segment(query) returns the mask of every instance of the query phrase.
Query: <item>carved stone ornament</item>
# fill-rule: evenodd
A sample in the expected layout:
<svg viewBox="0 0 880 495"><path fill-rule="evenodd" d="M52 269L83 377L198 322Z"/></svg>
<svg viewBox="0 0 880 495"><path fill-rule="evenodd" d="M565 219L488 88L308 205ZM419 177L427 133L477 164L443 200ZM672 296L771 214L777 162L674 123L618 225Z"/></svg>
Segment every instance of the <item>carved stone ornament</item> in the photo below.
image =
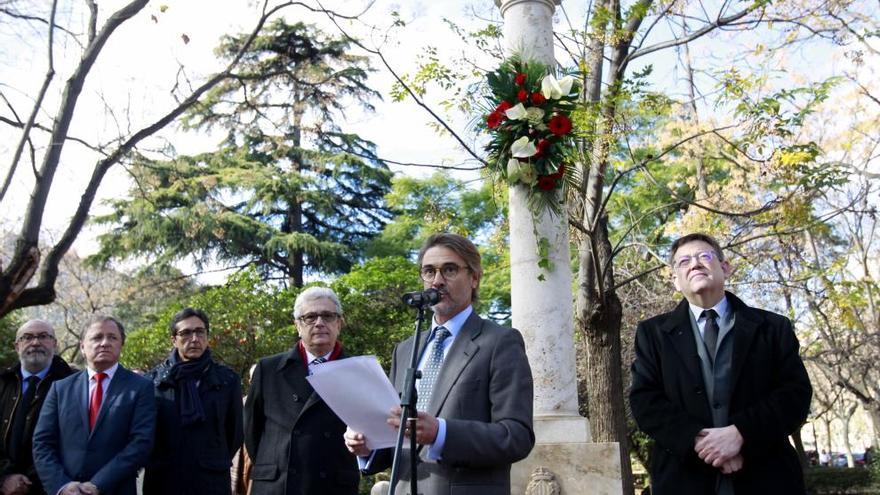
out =
<svg viewBox="0 0 880 495"><path fill-rule="evenodd" d="M542 466L538 466L532 473L525 492L526 495L562 495L561 486L557 481L555 475L548 469Z"/></svg>

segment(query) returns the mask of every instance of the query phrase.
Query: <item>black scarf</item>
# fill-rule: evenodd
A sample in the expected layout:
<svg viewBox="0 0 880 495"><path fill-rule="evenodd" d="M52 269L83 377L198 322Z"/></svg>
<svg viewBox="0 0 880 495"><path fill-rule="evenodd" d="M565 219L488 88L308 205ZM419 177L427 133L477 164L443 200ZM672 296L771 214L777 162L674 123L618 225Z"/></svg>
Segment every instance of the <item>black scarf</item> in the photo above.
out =
<svg viewBox="0 0 880 495"><path fill-rule="evenodd" d="M204 408L197 387L197 382L202 376L212 361L210 348L206 350L198 359L187 361L181 361L176 348L171 353L169 360L172 365L167 378L174 383L178 393L177 400L182 425L188 426L205 420Z"/></svg>

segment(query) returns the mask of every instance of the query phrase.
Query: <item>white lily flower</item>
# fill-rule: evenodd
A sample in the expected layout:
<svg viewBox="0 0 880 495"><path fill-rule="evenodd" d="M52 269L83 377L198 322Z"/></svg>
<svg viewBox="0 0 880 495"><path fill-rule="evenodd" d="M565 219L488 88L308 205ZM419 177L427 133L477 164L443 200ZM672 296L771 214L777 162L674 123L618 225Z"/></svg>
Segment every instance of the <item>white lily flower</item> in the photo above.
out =
<svg viewBox="0 0 880 495"><path fill-rule="evenodd" d="M522 103L518 103L518 104L506 110L505 113L508 118L512 120L519 120L525 118L527 114L525 107Z"/></svg>
<svg viewBox="0 0 880 495"><path fill-rule="evenodd" d="M572 88L575 81L575 78L571 76L564 76L559 82L560 87L562 96L566 96L570 94Z"/></svg>
<svg viewBox="0 0 880 495"><path fill-rule="evenodd" d="M513 142L511 146L511 155L516 158L529 158L537 153L537 147L529 140L527 136L522 136L522 137Z"/></svg>
<svg viewBox="0 0 880 495"><path fill-rule="evenodd" d="M552 74L548 74L542 79L541 86L541 92L544 97L548 99L559 99L562 95L562 89L559 84L559 83Z"/></svg>
<svg viewBox="0 0 880 495"><path fill-rule="evenodd" d="M575 80L575 78L571 76L565 76L558 82L552 74L549 74L542 79L542 87L541 92L544 97L548 99L557 99L570 94Z"/></svg>

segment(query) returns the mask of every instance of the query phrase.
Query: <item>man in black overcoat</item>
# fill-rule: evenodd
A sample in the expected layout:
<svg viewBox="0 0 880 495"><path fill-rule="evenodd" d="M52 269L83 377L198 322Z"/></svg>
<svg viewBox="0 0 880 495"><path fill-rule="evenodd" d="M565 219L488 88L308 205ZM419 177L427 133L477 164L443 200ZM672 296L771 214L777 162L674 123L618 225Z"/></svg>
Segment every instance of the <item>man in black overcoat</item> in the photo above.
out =
<svg viewBox="0 0 880 495"><path fill-rule="evenodd" d="M251 495L357 495L360 476L356 459L346 448L343 439L346 426L312 388L306 379L313 369L328 361L345 358L338 336L344 322L342 308L337 296L330 288L312 287L305 290L297 297L294 307L294 315L300 339L290 351L264 358L257 364L245 405L245 446L253 461Z"/></svg>
<svg viewBox="0 0 880 495"><path fill-rule="evenodd" d="M185 308L174 315L170 323L171 340L173 347L168 359L145 375L154 383L157 408L157 421L154 447L145 472L144 495L227 495L231 493L230 469L231 460L243 442L242 402L240 376L231 369L215 361L208 344L209 328L208 316L202 311L194 308Z"/></svg>
<svg viewBox="0 0 880 495"><path fill-rule="evenodd" d="M48 322L35 319L26 322L17 330L14 345L19 361L0 374L0 418L2 422L2 440L0 444L0 493L7 495L43 494L44 490L37 475L32 456L32 438L43 403L53 382L65 378L74 372L60 356L55 355L57 345L54 329Z"/></svg>
<svg viewBox="0 0 880 495"><path fill-rule="evenodd" d="M795 451L788 438L806 419L813 390L798 352L799 344L789 320L781 315L750 307L723 287L732 270L717 241L707 235L697 233L684 236L673 243L670 256L674 286L685 298L673 311L643 321L637 327L630 404L638 426L654 440L650 470L653 494L696 495L780 495L805 493L802 470Z"/></svg>

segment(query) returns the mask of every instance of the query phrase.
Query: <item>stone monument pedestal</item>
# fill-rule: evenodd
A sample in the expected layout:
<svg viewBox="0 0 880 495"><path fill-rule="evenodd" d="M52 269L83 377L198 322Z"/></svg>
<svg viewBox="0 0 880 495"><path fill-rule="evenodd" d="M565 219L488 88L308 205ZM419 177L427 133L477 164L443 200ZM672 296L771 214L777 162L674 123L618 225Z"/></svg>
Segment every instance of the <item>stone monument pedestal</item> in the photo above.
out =
<svg viewBox="0 0 880 495"><path fill-rule="evenodd" d="M619 444L615 443L592 443L588 420L580 416L562 415L558 416L536 416L534 422L536 437L536 445L528 457L512 466L511 475L511 495L525 495L533 476L547 478L548 472L558 485L558 493L545 488L536 490L534 495L552 494L557 495L619 495L623 492L620 476ZM539 475L534 474L541 468L545 469Z"/></svg>

